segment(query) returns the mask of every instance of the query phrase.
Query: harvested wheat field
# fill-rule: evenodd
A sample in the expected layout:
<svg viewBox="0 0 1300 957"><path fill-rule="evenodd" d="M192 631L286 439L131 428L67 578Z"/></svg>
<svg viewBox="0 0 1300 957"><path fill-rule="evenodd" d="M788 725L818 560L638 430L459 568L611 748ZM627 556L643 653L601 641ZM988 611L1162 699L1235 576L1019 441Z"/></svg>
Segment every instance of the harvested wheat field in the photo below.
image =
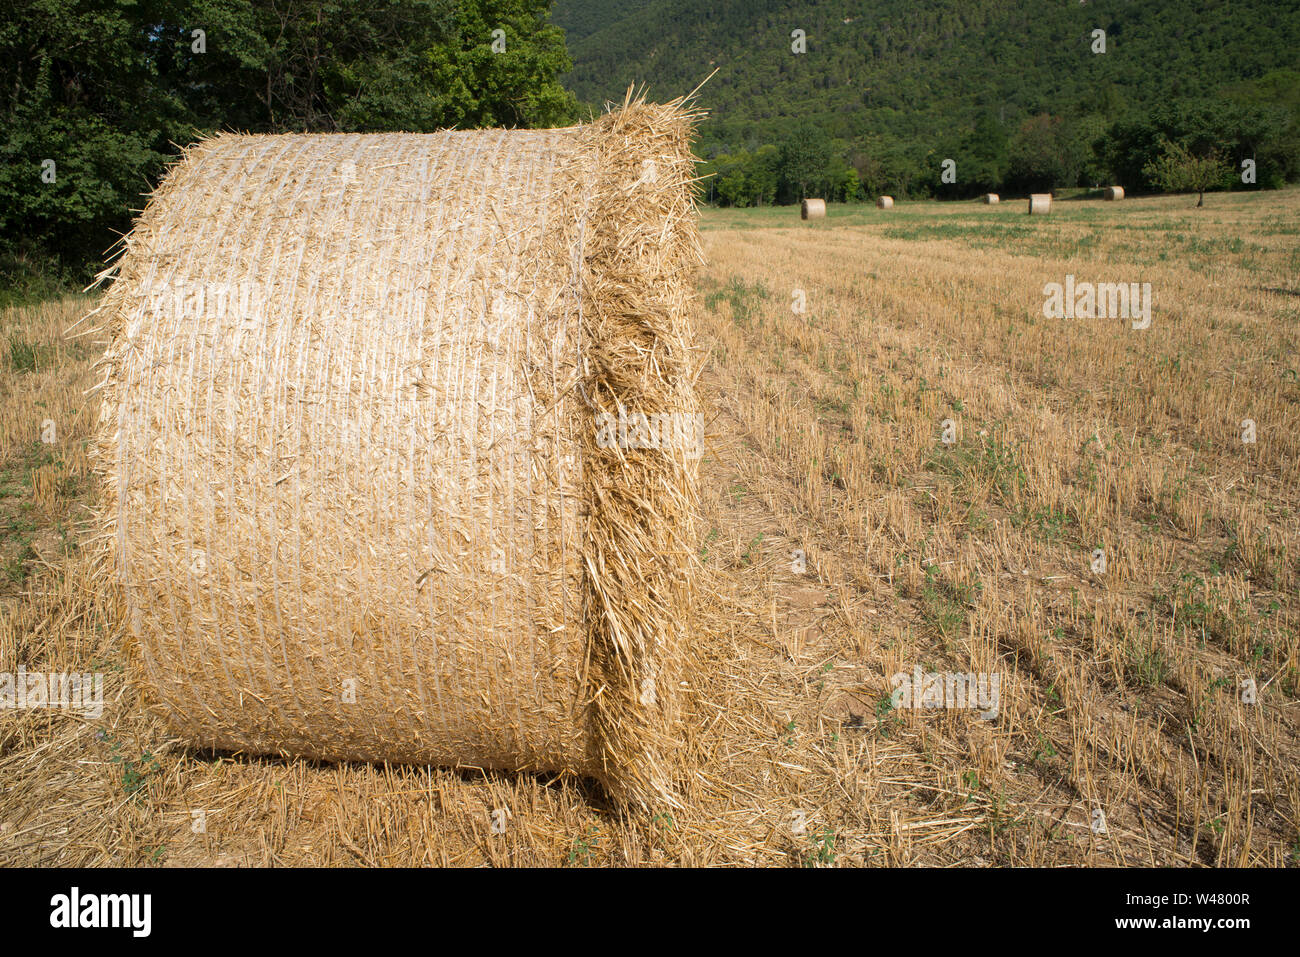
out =
<svg viewBox="0 0 1300 957"><path fill-rule="evenodd" d="M329 762L189 749L143 706L141 665L113 593L103 587L91 510L103 504L88 458L98 411L93 366L105 344L62 335L93 303L75 299L0 314L7 352L0 378L1 671L103 672L103 715L48 708L0 711L0 863L52 865L1154 865L1294 865L1300 857L1300 349L1300 191L1211 196L1199 211L1187 197L1055 201L1051 217L1027 219L1019 205L909 203L890 212L840 206L815 230L780 209L704 213L695 336L699 399L708 423L699 480L697 592L687 625L698 664L681 702L689 776L677 784L680 807L638 811L575 775ZM1048 284L1150 284L1149 318L1047 318ZM898 690L945 673L978 676L964 707L895 707Z"/></svg>

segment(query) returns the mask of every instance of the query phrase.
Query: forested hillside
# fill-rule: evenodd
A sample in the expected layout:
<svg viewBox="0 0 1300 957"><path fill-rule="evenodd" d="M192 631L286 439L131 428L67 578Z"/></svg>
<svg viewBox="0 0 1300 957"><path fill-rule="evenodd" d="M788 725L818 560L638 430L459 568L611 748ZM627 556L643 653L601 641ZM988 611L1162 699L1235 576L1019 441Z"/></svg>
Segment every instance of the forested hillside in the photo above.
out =
<svg viewBox="0 0 1300 957"><path fill-rule="evenodd" d="M620 96L630 82L646 82L657 97L687 92L716 69L703 97L712 117L702 131L700 153L708 158L747 156L757 179L748 192L763 193L763 174L753 159L764 146L827 140L817 151L831 153L822 191L846 191L850 167L871 188L942 194L936 166L945 156L964 161L957 186L1031 188L1081 185L1116 174L1096 141L1119 123L1145 122L1150 138L1198 139L1235 165L1243 149L1259 161L1261 186L1300 176L1297 141L1300 71L1300 5L1290 0L1085 0L822 0L557 0L552 20L567 30L574 69L565 82L589 105ZM1137 159L1138 189L1152 185L1140 172L1152 156ZM795 30L805 31L804 53L793 50Z"/></svg>
<svg viewBox="0 0 1300 957"><path fill-rule="evenodd" d="M799 116L819 121L835 136L858 135L868 119L875 131L926 136L957 122L971 123L982 109L992 109L1003 122L1038 113L1114 112L1171 98L1212 95L1226 84L1300 63L1300 4L1273 0L1087 0L802 0L612 0L557 0L552 20L570 32L569 47L575 66L568 83L581 99L592 103L620 95L630 81L648 81L659 96L688 91L717 67L706 98L712 113L709 138L738 147L749 137L770 138ZM790 33L799 28L807 34L807 53L792 53ZM1092 53L1092 29L1106 30L1106 53Z"/></svg>

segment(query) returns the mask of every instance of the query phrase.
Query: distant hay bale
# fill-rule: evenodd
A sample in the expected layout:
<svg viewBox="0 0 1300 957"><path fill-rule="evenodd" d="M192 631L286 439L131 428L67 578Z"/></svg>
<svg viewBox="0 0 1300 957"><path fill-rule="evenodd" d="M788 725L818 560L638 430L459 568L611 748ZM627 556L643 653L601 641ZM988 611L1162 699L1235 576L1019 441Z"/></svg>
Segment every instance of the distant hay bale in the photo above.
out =
<svg viewBox="0 0 1300 957"><path fill-rule="evenodd" d="M1029 214L1045 214L1050 212L1052 198L1051 194L1031 194L1028 209Z"/></svg>
<svg viewBox="0 0 1300 957"><path fill-rule="evenodd" d="M878 208L885 209L889 209L893 207L894 201L892 196L882 195L877 198L876 204Z"/></svg>
<svg viewBox="0 0 1300 957"><path fill-rule="evenodd" d="M1001 201L999 195L995 193L987 193L983 195L981 202L985 204L997 204Z"/></svg>
<svg viewBox="0 0 1300 957"><path fill-rule="evenodd" d="M1125 195L1123 187L1119 186L1106 187L1104 198L1109 201L1120 200L1124 199Z"/></svg>
<svg viewBox="0 0 1300 957"><path fill-rule="evenodd" d="M801 219L805 220L825 218L827 213L825 200L821 199L804 199L801 203Z"/></svg>
<svg viewBox="0 0 1300 957"><path fill-rule="evenodd" d="M565 772L597 778L618 801L671 804L682 767L681 688L692 676L687 643L701 418L693 390L690 278L699 258L690 138L697 115L685 105L629 101L588 125L556 130L344 135L220 135L188 148L133 227L96 321L107 335L97 465L105 480L104 526L130 632L138 643L149 697L183 740L196 747L332 759Z"/></svg>

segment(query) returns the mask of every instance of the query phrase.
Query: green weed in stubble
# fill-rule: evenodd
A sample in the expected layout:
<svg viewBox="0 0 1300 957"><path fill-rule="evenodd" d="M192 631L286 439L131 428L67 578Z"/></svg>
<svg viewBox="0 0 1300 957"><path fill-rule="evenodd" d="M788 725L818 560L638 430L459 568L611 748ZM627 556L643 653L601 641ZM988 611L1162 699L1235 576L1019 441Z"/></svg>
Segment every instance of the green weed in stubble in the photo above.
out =
<svg viewBox="0 0 1300 957"><path fill-rule="evenodd" d="M599 836L598 828L594 825L590 825L584 834L575 836L571 845L568 855L568 864L572 867L584 867L589 865L592 853L598 844Z"/></svg>
<svg viewBox="0 0 1300 957"><path fill-rule="evenodd" d="M1122 647L1124 656L1123 667L1126 677L1144 687L1153 688L1164 684L1172 670L1169 660L1152 635L1148 634L1143 636L1130 636L1125 639Z"/></svg>
<svg viewBox="0 0 1300 957"><path fill-rule="evenodd" d="M833 830L828 826L823 826L809 832L808 839L812 846L804 855L801 863L803 867L832 866L836 858L836 837Z"/></svg>
<svg viewBox="0 0 1300 957"><path fill-rule="evenodd" d="M877 722L876 727L877 733L883 737L890 737L894 731L901 726L901 719L894 707L891 692L885 691L877 701L875 709Z"/></svg>
<svg viewBox="0 0 1300 957"><path fill-rule="evenodd" d="M704 540L704 544L700 547L700 556L702 564L707 564L709 553L709 545L717 539L719 534L717 528L712 528Z"/></svg>
<svg viewBox="0 0 1300 957"><path fill-rule="evenodd" d="M5 565L5 575L8 580L21 586L34 569L33 562L38 556L30 540L22 540L19 551L16 556Z"/></svg>
<svg viewBox="0 0 1300 957"><path fill-rule="evenodd" d="M704 305L709 311L717 313L719 304L726 302L730 305L733 319L739 326L748 327L755 314L758 304L770 298L769 290L760 282L747 283L743 277L733 276L726 285L708 292L704 297Z"/></svg>
<svg viewBox="0 0 1300 957"><path fill-rule="evenodd" d="M138 799L145 790L151 776L161 771L161 766L156 756L146 750L138 759L121 754L122 742L109 735L102 735L100 739L110 743L110 763L120 766L119 783L125 793L132 799Z"/></svg>
<svg viewBox="0 0 1300 957"><path fill-rule="evenodd" d="M16 372L37 372L42 363L42 351L39 345L11 336L8 341L8 352L10 367Z"/></svg>
<svg viewBox="0 0 1300 957"><path fill-rule="evenodd" d="M1013 527L1020 528L1024 527L1034 530L1040 540L1049 543L1059 542L1063 539L1069 527L1077 524L1074 515L1064 508L1043 508L1031 511L1027 506L1011 513L1010 520Z"/></svg>
<svg viewBox="0 0 1300 957"><path fill-rule="evenodd" d="M995 432L982 438L979 447L974 447L964 442L939 447L929 461L928 468L951 477L959 482L988 484L999 503L1009 508L1014 508L1028 482L1028 475L1021 461L1020 449L1016 444L1004 439Z"/></svg>

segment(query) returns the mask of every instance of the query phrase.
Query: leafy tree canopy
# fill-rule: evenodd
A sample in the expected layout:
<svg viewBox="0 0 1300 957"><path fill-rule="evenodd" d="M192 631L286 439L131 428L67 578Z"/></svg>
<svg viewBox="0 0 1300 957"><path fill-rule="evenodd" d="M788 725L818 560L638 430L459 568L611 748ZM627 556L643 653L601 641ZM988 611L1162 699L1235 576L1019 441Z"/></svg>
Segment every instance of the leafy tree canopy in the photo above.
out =
<svg viewBox="0 0 1300 957"><path fill-rule="evenodd" d="M83 278L119 234L178 147L221 128L255 132L413 131L490 126L549 127L576 120L576 102L556 78L571 66L561 30L549 23L549 0L136 0L13 0L11 14L0 21L0 269L21 270L26 262L53 255L74 278Z"/></svg>

